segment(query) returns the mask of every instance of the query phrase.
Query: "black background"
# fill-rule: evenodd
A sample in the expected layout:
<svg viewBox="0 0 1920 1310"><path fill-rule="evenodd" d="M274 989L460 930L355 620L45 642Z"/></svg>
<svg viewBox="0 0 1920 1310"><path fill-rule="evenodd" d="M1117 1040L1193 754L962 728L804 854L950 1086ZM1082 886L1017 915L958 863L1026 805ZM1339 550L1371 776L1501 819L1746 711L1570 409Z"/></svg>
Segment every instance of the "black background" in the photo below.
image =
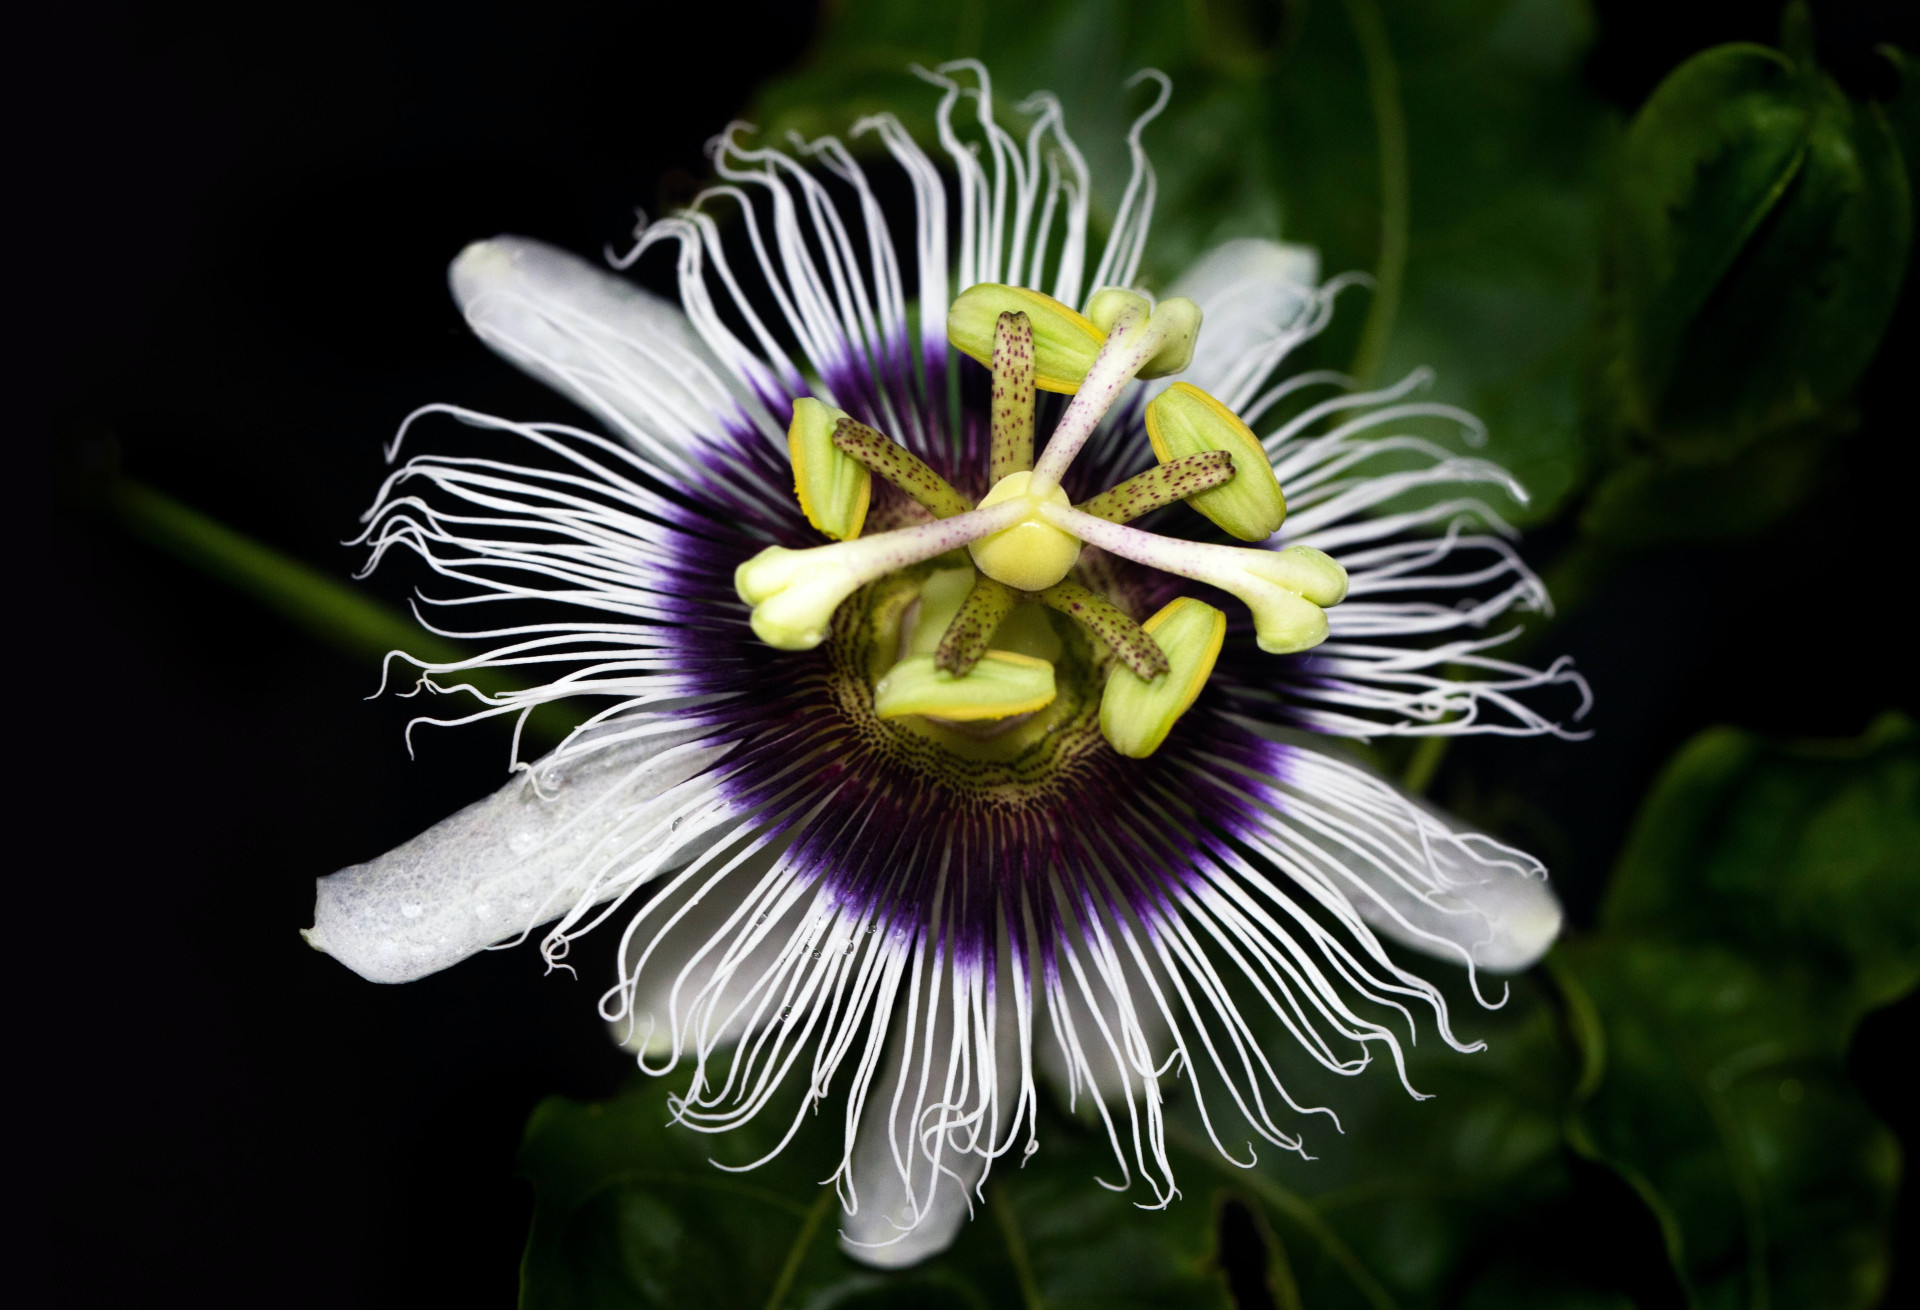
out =
<svg viewBox="0 0 1920 1310"><path fill-rule="evenodd" d="M605 941L584 943L582 982L542 977L535 952L492 953L407 988L370 986L301 944L316 876L383 851L501 782L506 739L487 728L418 734L413 762L401 744L407 701L365 701L375 677L88 513L83 486L107 462L337 575L355 562L340 544L381 477L380 446L408 409L436 398L527 417L554 413L551 397L488 357L462 328L444 292L444 263L469 238L517 230L590 254L627 233L634 208L682 199L702 171L701 143L738 111L757 82L803 56L815 16L799 5L597 6L569 1L511 8L445 5L73 10L30 79L16 134L46 181L20 193L28 272L52 293L28 320L30 391L45 396L54 483L49 619L23 631L47 642L24 698L48 717L52 761L28 765L51 801L21 822L51 839L14 877L41 891L15 935L33 939L15 996L41 1030L14 1075L20 1195L55 1219L53 1301L94 1304L175 1296L208 1305L509 1305L532 1194L510 1174L521 1122L543 1094L609 1095L627 1071L593 1018ZM1662 552L1624 572L1558 633L1601 696L1600 733L1591 744L1511 743L1455 751L1436 789L1518 786L1544 822L1537 836L1577 919L1589 913L1638 797L1679 742L1717 721L1797 735L1854 735L1885 707L1910 704L1913 504L1912 296L1862 395L1867 420L1803 510L1758 543ZM1589 80L1627 111L1686 54L1723 39L1773 39L1777 6L1605 5ZM1886 90L1872 43L1897 39L1894 4L1815 5L1823 55L1856 93ZM1915 1029L1912 1003L1868 1021L1854 1063L1877 1109L1912 1144L1916 1120L1896 1060ZM1783 603L1825 614L1821 639L1782 649L1769 619ZM398 571L369 585L398 601L408 581Z"/></svg>

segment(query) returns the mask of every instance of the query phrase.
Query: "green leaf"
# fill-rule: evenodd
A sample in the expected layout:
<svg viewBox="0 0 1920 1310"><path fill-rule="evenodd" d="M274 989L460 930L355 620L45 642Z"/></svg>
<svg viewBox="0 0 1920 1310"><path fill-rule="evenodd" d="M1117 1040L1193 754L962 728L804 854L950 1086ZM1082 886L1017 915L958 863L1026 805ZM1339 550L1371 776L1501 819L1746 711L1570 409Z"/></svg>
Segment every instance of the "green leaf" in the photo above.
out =
<svg viewBox="0 0 1920 1310"><path fill-rule="evenodd" d="M812 1115L783 1153L749 1173L727 1173L708 1162L746 1163L773 1147L778 1116L772 1109L736 1132L711 1136L668 1126L663 1084L648 1081L601 1105L548 1099L532 1115L523 1144L520 1169L536 1186L536 1211L523 1264L521 1305L542 1310L645 1306L993 1307L1043 1304L1050 1308L1226 1306L1225 1286L1215 1268L1214 1214L1201 1187L1166 1212L1147 1212L1092 1181L1112 1171L1107 1145L1076 1125L1050 1118L1042 1126L1042 1149L1024 1165L1004 1159L993 1173L986 1205L947 1253L908 1270L890 1274L851 1261L836 1246L840 1212L832 1189L820 1185L837 1164L838 1113Z"/></svg>
<svg viewBox="0 0 1920 1310"><path fill-rule="evenodd" d="M1018 124L1012 103L1036 88L1055 90L1094 175L1094 240L1102 239L1129 172L1124 133L1147 96L1123 85L1137 68L1161 67L1176 83L1169 109L1145 131L1160 186L1142 281L1161 288L1214 244L1233 236L1284 237L1318 246L1329 273L1358 268L1380 278L1379 298L1349 292L1330 333L1298 362L1371 369L1392 380L1425 363L1440 373L1435 396L1473 409L1491 426L1490 454L1515 470L1536 496L1525 517L1545 517L1577 482L1586 463L1579 426L1577 377L1597 273L1597 204L1612 118L1582 87L1578 71L1594 26L1585 0L1486 0L1382 4L1366 0L1287 7L1272 23L1261 6L1227 2L1142 6L1111 0L990 0L954 13L890 0L848 0L828 20L806 65L763 89L753 115L767 135L843 133L859 115L891 109L923 143L933 141L933 93L905 70L963 55L984 59L994 78L997 119Z"/></svg>
<svg viewBox="0 0 1920 1310"><path fill-rule="evenodd" d="M1544 988L1531 977L1519 977L1504 1008L1485 1011L1455 985L1453 1017L1459 1036L1486 1041L1487 1050L1463 1054L1437 1040L1429 1026L1406 1052L1409 1080L1429 1100L1410 1097L1385 1059L1358 1077L1333 1077L1304 1058L1277 1061L1290 1091L1302 1104L1330 1106L1339 1115L1340 1132L1322 1115L1300 1123L1309 1160L1261 1142L1257 1167L1240 1171L1214 1151L1190 1104L1176 1105L1173 1133L1180 1184L1188 1189L1196 1172L1236 1187L1256 1206L1285 1251L1303 1305L1323 1310L1441 1307L1621 1304L1605 1278L1552 1220L1571 1187L1560 1121L1578 1075ZM1512 1262L1521 1234L1531 1255L1547 1255L1552 1271ZM1284 1057L1297 1048L1292 1037L1264 1033L1263 1049ZM1231 1149L1246 1154L1222 1121L1232 1110L1215 1105L1216 1123Z"/></svg>
<svg viewBox="0 0 1920 1310"><path fill-rule="evenodd" d="M1796 58L1758 45L1724 45L1690 58L1655 90L1628 132L1608 225L1606 296L1590 381L1595 420L1625 458L1598 490L1582 525L1590 535L1619 545L1717 537L1755 531L1782 516L1805 495L1827 446L1853 425L1842 404L1878 350L1900 294L1912 231L1911 187L1887 113L1854 103L1811 64L1804 11L1790 9L1787 35L1801 52Z"/></svg>
<svg viewBox="0 0 1920 1310"><path fill-rule="evenodd" d="M1636 116L1626 139L1612 233L1612 271L1622 319L1622 382L1632 418L1643 430L1654 431L1688 330L1750 240L1784 196L1806 161L1810 110L1799 93L1793 63L1775 50L1745 44L1716 47L1693 57L1666 78Z"/></svg>
<svg viewBox="0 0 1920 1310"><path fill-rule="evenodd" d="M1920 978L1920 748L1911 722L1889 717L1857 743L1783 747L1731 729L1706 733L1682 752L1657 783L1620 863L1596 936L1562 945L1552 958L1587 1065L1567 1128L1575 1148L1612 1168L1640 1194L1662 1225L1671 1262L1697 1305L1865 1306L1875 1303L1888 1275L1887 1237L1900 1168L1898 1145L1847 1083L1843 1064L1848 1038L1863 1011L1909 991Z"/></svg>
<svg viewBox="0 0 1920 1310"><path fill-rule="evenodd" d="M1906 717L1889 714L1857 741L1784 745L1731 729L1712 729L1689 744L1666 769L1641 813L1609 890L1601 921L1605 932L1656 936L1691 943L1720 942L1755 960L1804 964L1838 993L1824 1001L1833 1017L1844 1021L1896 999L1920 983L1920 734Z"/></svg>

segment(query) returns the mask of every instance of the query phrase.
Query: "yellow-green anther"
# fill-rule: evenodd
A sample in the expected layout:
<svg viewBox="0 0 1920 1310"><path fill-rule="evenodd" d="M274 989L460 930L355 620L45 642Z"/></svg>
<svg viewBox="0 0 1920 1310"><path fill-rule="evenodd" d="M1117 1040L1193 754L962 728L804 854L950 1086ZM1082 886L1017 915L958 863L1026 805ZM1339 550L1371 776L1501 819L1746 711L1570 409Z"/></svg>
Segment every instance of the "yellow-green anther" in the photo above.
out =
<svg viewBox="0 0 1920 1310"><path fill-rule="evenodd" d="M897 658L935 654L947 630L966 599L978 575L971 565L962 565L956 568L936 570L922 583L913 616L911 629Z"/></svg>
<svg viewBox="0 0 1920 1310"><path fill-rule="evenodd" d="M1108 599L1076 583L1064 582L1037 593L1036 598L1043 604L1077 620L1109 647L1122 662L1140 679L1151 680L1169 669L1167 657L1153 637Z"/></svg>
<svg viewBox="0 0 1920 1310"><path fill-rule="evenodd" d="M1032 469L1035 419L1034 338L1031 320L1024 311L1001 312L996 323L991 366L993 376L991 406L990 482L997 483L1010 473Z"/></svg>
<svg viewBox="0 0 1920 1310"><path fill-rule="evenodd" d="M976 576L971 588L947 625L933 654L935 668L964 678L987 652L998 629L1018 598L1012 589L990 577Z"/></svg>
<svg viewBox="0 0 1920 1310"><path fill-rule="evenodd" d="M912 715L925 715L949 721L972 721L1003 718L1045 708L1056 696L1053 666L1046 661L1001 650L989 650L964 678L935 668L933 657L921 656L900 662L879 679L874 691L874 709L879 718L888 719Z"/></svg>
<svg viewBox="0 0 1920 1310"><path fill-rule="evenodd" d="M1145 298L1131 291L1109 287L1095 292L1088 302L1087 317L1102 333L1110 333L1125 313L1134 309L1146 315L1148 324L1156 339L1156 346L1136 375L1148 379L1166 376L1183 371L1191 362L1202 320L1202 313L1195 302L1185 297L1172 298L1150 308Z"/></svg>
<svg viewBox="0 0 1920 1310"><path fill-rule="evenodd" d="M1039 591L1062 580L1078 559L1081 541L1038 518L1040 508L1048 503L1069 509L1067 497L1056 483L1043 495L1030 495L1027 488L1034 474L1023 471L1010 474L994 486L980 504L982 510L1018 501L1027 511L1011 528L972 542L969 547L975 565L985 574L1020 591Z"/></svg>
<svg viewBox="0 0 1920 1310"><path fill-rule="evenodd" d="M1099 353L1106 334L1074 309L1035 290L982 282L967 289L950 306L947 323L949 341L956 349L991 369L999 319L1003 313L1026 313L1033 338L1033 384L1041 390L1064 394L1074 393Z"/></svg>
<svg viewBox="0 0 1920 1310"><path fill-rule="evenodd" d="M808 396L795 401L787 437L796 494L809 524L834 540L851 540L859 536L869 505L872 488L868 468L836 448L833 438L836 423L851 419L842 411Z"/></svg>
<svg viewBox="0 0 1920 1310"><path fill-rule="evenodd" d="M1142 317L1151 315L1152 306L1145 296L1117 286L1097 289L1090 297L1086 307L1086 316L1103 335L1111 333L1121 317L1131 311L1137 311Z"/></svg>
<svg viewBox="0 0 1920 1310"><path fill-rule="evenodd" d="M1127 668L1113 669L1103 693L1100 716L1102 733L1118 753L1131 758L1146 758L1159 748L1179 718L1191 707L1211 673L1224 640L1227 620L1223 612L1196 599L1179 597L1141 625L1163 651L1169 666L1165 674L1146 680Z"/></svg>
<svg viewBox="0 0 1920 1310"><path fill-rule="evenodd" d="M1146 427L1155 455L1164 465L1202 451L1224 451L1231 454L1236 474L1228 483L1189 496L1189 504L1233 536L1246 541L1263 541L1279 528L1286 515L1285 498L1259 441L1243 422L1215 398L1187 383L1177 381L1147 405Z"/></svg>
<svg viewBox="0 0 1920 1310"><path fill-rule="evenodd" d="M1081 511L1115 523L1125 523L1160 508L1227 482L1235 476L1234 460L1226 450L1212 450L1181 457L1161 464L1129 479L1079 505Z"/></svg>
<svg viewBox="0 0 1920 1310"><path fill-rule="evenodd" d="M919 503L937 518L948 518L973 508L966 498L916 456L884 435L850 417L843 416L832 428L831 442L838 452L886 480Z"/></svg>

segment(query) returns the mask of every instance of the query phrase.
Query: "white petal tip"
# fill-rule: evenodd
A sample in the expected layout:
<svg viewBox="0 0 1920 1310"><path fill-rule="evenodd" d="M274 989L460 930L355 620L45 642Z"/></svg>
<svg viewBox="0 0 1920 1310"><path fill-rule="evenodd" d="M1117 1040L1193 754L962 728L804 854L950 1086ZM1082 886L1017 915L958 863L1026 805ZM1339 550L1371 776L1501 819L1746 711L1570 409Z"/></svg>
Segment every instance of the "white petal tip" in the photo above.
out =
<svg viewBox="0 0 1920 1310"><path fill-rule="evenodd" d="M850 1258L870 1267L891 1270L906 1268L943 1253L957 1237L966 1217L963 1209L953 1217L937 1212L896 1240L881 1239L880 1244L857 1240L843 1230L839 1239L840 1250Z"/></svg>
<svg viewBox="0 0 1920 1310"><path fill-rule="evenodd" d="M1543 881L1530 879L1525 883L1527 890L1509 894L1494 938L1472 948L1476 965L1493 973L1518 973L1532 966L1549 950L1560 934L1564 921L1563 909Z"/></svg>

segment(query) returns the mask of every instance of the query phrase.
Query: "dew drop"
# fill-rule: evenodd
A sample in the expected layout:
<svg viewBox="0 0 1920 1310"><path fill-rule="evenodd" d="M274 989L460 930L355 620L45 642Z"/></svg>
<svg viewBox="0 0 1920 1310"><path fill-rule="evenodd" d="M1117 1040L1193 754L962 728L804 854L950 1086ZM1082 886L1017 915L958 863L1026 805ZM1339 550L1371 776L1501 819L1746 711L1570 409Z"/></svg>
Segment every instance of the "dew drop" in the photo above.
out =
<svg viewBox="0 0 1920 1310"><path fill-rule="evenodd" d="M401 912L406 919L417 919L424 913L424 907L417 903L404 903L401 907Z"/></svg>
<svg viewBox="0 0 1920 1310"><path fill-rule="evenodd" d="M521 829L513 833L508 840L508 846L515 855L524 855L532 850L539 844L540 838L538 833L531 829Z"/></svg>

